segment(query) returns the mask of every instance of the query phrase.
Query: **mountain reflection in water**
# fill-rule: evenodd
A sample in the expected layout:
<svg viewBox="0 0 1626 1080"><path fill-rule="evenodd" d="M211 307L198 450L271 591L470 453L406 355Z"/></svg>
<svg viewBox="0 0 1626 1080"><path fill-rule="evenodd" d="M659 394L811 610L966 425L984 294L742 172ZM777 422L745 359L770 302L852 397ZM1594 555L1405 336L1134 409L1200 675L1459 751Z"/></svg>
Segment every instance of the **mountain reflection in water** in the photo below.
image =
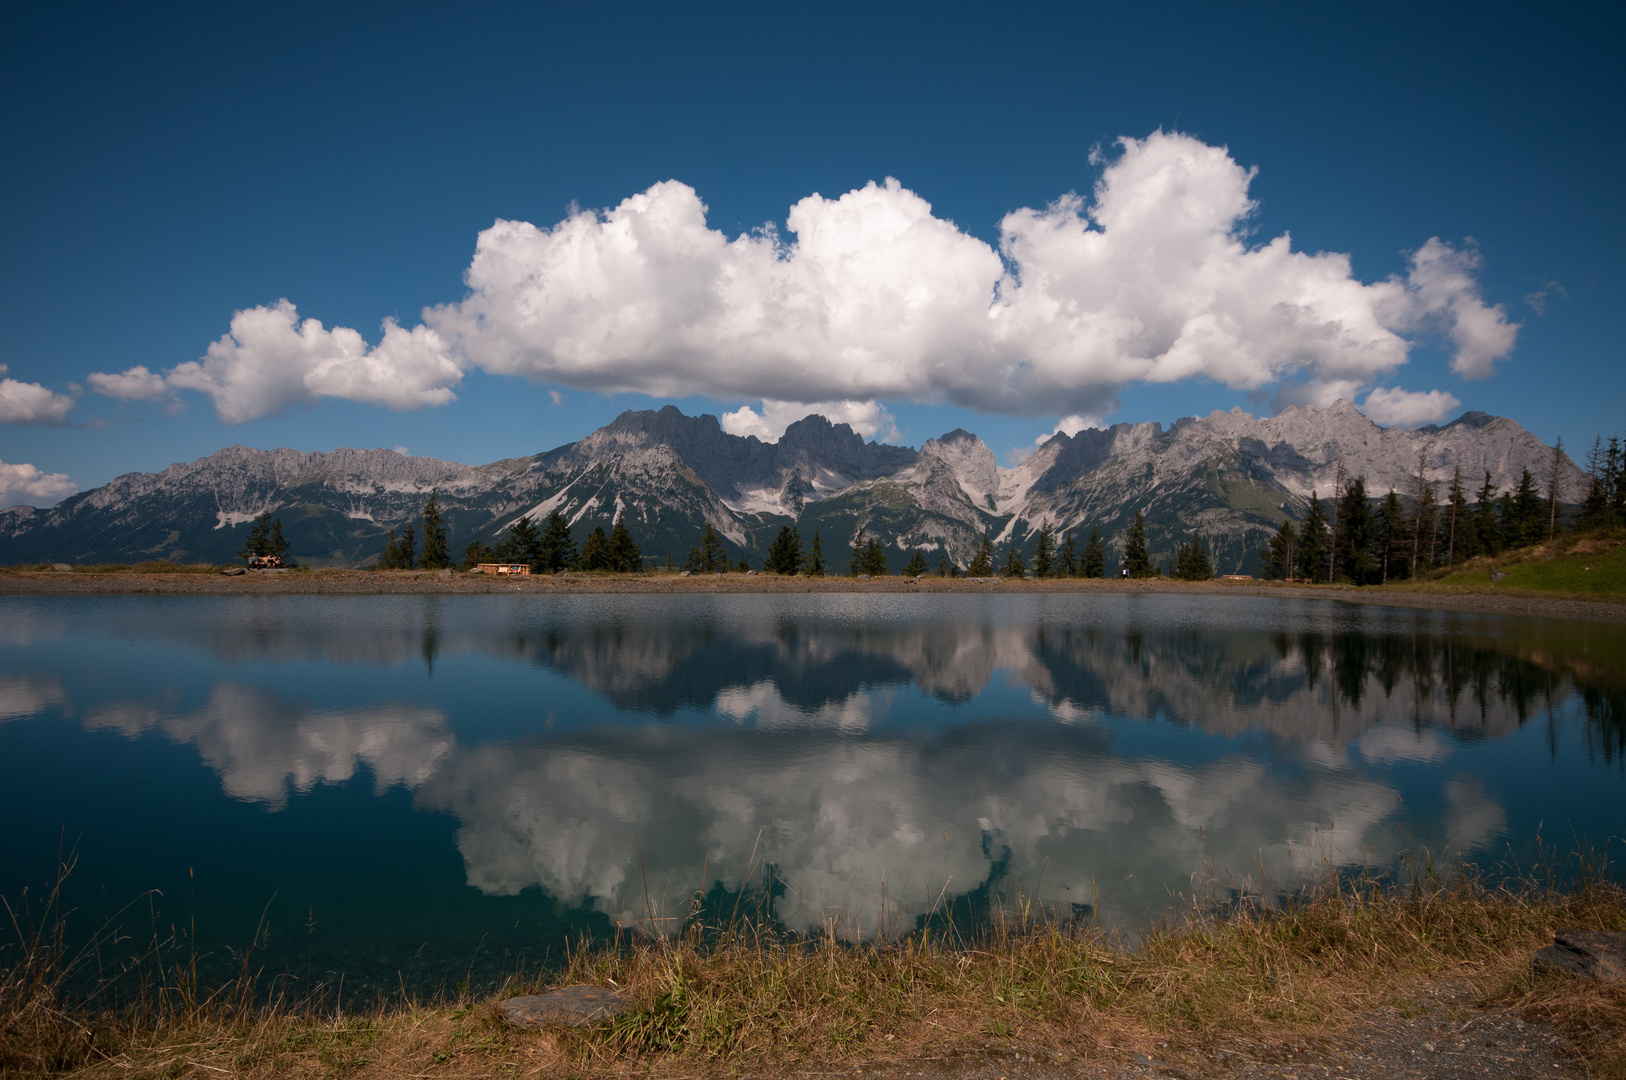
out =
<svg viewBox="0 0 1626 1080"><path fill-rule="evenodd" d="M228 797L279 812L323 786L367 782L377 794L404 788L417 811L450 815L467 885L492 898L539 889L556 903L634 924L646 916L646 893L665 914L679 913L695 890L758 880L765 864L785 886L774 914L794 930L835 923L852 936L908 928L960 895L1021 889L1057 911L1133 923L1161 911L1203 879L1267 896L1327 869L1390 865L1404 850L1427 846L1485 859L1529 849L1536 824L1602 844L1619 831L1626 632L1613 626L1236 598L1011 595L935 597L653 597L14 601L0 653L0 742L22 722L75 720L80 730L189 746ZM366 882L347 885L364 904Z"/></svg>

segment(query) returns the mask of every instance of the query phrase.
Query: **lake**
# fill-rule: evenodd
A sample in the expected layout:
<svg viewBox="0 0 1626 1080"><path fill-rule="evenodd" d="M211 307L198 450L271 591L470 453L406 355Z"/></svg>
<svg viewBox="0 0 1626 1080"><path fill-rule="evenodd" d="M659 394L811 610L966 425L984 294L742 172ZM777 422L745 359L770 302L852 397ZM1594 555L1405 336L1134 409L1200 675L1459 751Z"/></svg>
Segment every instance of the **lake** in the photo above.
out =
<svg viewBox="0 0 1626 1080"><path fill-rule="evenodd" d="M363 994L444 987L554 960L580 935L677 928L699 892L708 913L763 910L789 931L831 928L855 940L975 921L1021 897L1055 918L1091 918L1131 930L1202 895L1272 902L1328 872L1392 871L1409 855L1472 861L1492 874L1526 871L1552 851L1610 851L1626 831L1626 626L1286 600L1174 595L969 595L5 598L0 606L0 895L34 912L60 858L75 864L65 889L72 933L118 927L126 949L169 938L199 951L206 976L225 977L251 941L266 971Z"/></svg>

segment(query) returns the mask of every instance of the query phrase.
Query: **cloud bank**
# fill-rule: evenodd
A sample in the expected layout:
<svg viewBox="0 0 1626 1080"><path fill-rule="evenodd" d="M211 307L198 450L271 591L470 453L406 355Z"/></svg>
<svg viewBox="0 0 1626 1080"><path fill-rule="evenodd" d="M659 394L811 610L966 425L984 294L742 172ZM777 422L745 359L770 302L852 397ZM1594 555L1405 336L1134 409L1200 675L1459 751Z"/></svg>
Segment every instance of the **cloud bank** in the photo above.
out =
<svg viewBox="0 0 1626 1080"><path fill-rule="evenodd" d="M933 214L930 203L890 178L830 199L814 193L789 208L784 236L772 225L731 239L706 223L707 208L695 190L677 181L661 182L605 211L579 210L550 228L501 219L479 236L463 300L430 308L411 331L386 321L382 341L370 349L356 331L303 321L289 302L240 312L203 359L166 372L166 386L209 393L222 420L236 423L329 395L402 409L447 403L465 371L475 369L589 390L763 402L729 414L730 430L774 436L813 404L845 410L872 431L886 430L877 401L944 402L1012 415L1099 417L1111 412L1122 386L1203 378L1248 391L1288 382L1286 397L1309 403L1351 394L1398 369L1420 337L1440 338L1462 378L1484 377L1512 348L1518 327L1479 293L1477 251L1430 238L1412 255L1406 276L1363 284L1345 254L1295 252L1286 233L1259 245L1249 235L1253 173L1220 148L1174 132L1142 139L1125 138L1087 199L1074 194L1005 215L993 246ZM129 390L151 394L150 381L131 368ZM98 391L124 397L113 377L97 376Z"/></svg>
<svg viewBox="0 0 1626 1080"><path fill-rule="evenodd" d="M78 486L64 473L44 473L31 463L11 464L0 461L0 509L17 505L30 505L43 508L54 505L64 498L78 491Z"/></svg>

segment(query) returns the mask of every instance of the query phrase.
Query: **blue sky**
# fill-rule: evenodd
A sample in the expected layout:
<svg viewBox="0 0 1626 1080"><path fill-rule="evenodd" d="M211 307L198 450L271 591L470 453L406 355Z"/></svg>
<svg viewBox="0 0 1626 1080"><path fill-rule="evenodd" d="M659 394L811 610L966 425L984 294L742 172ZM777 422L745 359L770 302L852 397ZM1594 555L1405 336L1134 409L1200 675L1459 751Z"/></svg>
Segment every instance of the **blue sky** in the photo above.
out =
<svg viewBox="0 0 1626 1080"><path fill-rule="evenodd" d="M623 410L668 402L772 429L771 403L854 400L854 412L912 445L960 425L983 436L1006 464L1061 422L1166 421L1239 405L1254 413L1339 390L1398 392L1378 412L1401 421L1485 409L1575 447L1621 430L1626 385L1622 199L1623 17L1618 6L1257 6L1243 13L1212 5L484 6L261 4L138 9L120 5L12 5L0 41L6 167L0 171L0 354L11 397L0 401L0 475L34 502L241 443L259 447L387 446L472 463L531 453L579 438ZM328 376L288 376L289 352L231 337L233 368L198 363L245 312L286 301L304 318L359 331L363 350L379 347L386 317L421 336ZM1252 208L1203 225L1231 247L1201 255L1150 225L1101 225L1171 175L1222 202L1241 189ZM594 279L566 272L564 221L579 210L577 245L613 245L622 224L673 248L720 231L711 255L650 277L644 250ZM478 238L500 218L537 226L513 251L555 274L542 294L465 285ZM1161 308L1160 273L1171 297L1201 280L1237 283L1238 296L1184 299L1169 335L1114 337L1101 329ZM872 282L929 300L905 318L868 304ZM709 307L689 294L724 281L744 281L745 298ZM874 229L911 214L916 239L880 250ZM1286 233L1304 265L1267 267L1261 249ZM1043 286L1111 239L1081 284ZM1079 301L1140 273L1136 297ZM298 362L322 365L344 350L324 336ZM1003 322L965 297L1002 287ZM667 181L643 210L596 216ZM792 313L757 317L760 297L789 295ZM1342 316L1352 339L1335 348L1314 342ZM1284 303L1311 312L1290 333L1278 326ZM1001 220L1024 207L1039 212L1013 232ZM625 330L630 295L649 325ZM812 221L836 255L813 251ZM95 382L141 367L149 378ZM1195 330L1223 326L1223 348ZM1112 180L1116 204L1092 192Z"/></svg>

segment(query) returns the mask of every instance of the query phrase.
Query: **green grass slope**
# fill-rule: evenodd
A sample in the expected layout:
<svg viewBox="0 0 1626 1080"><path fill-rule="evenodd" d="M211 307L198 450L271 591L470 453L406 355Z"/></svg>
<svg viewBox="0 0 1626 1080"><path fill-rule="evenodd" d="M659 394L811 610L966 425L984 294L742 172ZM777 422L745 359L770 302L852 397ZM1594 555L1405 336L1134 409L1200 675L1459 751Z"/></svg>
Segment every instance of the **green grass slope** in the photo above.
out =
<svg viewBox="0 0 1626 1080"><path fill-rule="evenodd" d="M1476 559L1462 569L1438 579L1434 584L1449 590L1489 593L1506 592L1533 592L1605 599L1626 599L1626 544L1620 534L1608 537L1561 538L1557 541L1494 558ZM1496 571L1506 575L1493 581L1492 576Z"/></svg>

